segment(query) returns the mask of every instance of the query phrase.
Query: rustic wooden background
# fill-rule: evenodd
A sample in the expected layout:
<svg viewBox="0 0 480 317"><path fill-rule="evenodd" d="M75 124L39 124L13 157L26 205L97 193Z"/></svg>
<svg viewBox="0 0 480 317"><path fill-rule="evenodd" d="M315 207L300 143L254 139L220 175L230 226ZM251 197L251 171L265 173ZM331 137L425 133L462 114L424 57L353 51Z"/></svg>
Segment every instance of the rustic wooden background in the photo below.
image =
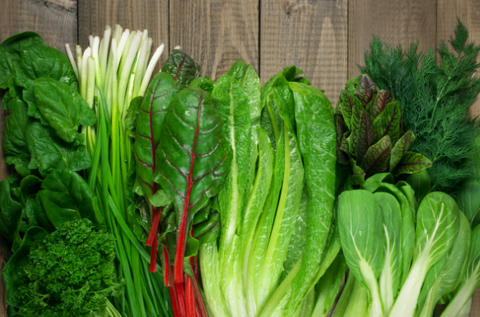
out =
<svg viewBox="0 0 480 317"><path fill-rule="evenodd" d="M480 42L480 0L147 0L1 0L0 21L0 42L16 33L29 30L39 33L47 44L63 50L65 43L78 44L87 47L89 35L102 35L106 25L118 24L131 30L148 29L156 47L164 42L169 53L177 44L203 66L203 74L215 78L226 72L234 61L242 60L253 65L264 82L283 67L293 64L304 70L314 86L324 90L334 105L347 79L358 74L357 64L362 63L364 54L374 33L389 44L408 46L410 42L419 40L421 50L426 50L451 37L458 16L470 32L470 40ZM10 254L4 240L0 237L0 269L4 266ZM0 148L0 181L13 172L6 166ZM0 286L0 317L5 316L5 290ZM480 294L474 304L472 316L480 316ZM0 110L0 137L3 136L4 111ZM480 104L478 101L471 109L473 114L480 114Z"/></svg>

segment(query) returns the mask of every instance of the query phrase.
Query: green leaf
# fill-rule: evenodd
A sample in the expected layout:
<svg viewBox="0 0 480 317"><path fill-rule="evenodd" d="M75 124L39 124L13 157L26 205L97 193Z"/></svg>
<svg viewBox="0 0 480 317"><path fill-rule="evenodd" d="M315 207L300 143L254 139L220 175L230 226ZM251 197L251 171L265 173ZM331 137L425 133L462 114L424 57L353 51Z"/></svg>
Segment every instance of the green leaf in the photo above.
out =
<svg viewBox="0 0 480 317"><path fill-rule="evenodd" d="M391 142L390 138L387 134L375 144L369 147L362 162L360 166L366 172L367 176L374 174L383 172L387 170L389 161L391 154Z"/></svg>
<svg viewBox="0 0 480 317"><path fill-rule="evenodd" d="M32 156L30 163L28 167L32 169L38 168L41 175L46 176L52 171L59 168L69 168L75 171L85 170L91 166L91 157L87 150L85 145L74 146L74 143L68 143L61 139L53 129L47 126L44 126L38 122L31 122L28 126L26 133L28 146Z"/></svg>
<svg viewBox="0 0 480 317"><path fill-rule="evenodd" d="M215 82L211 79L209 77L205 76L206 77L200 77L196 78L190 83L189 87L192 88L197 87L209 94L211 94L215 86Z"/></svg>
<svg viewBox="0 0 480 317"><path fill-rule="evenodd" d="M66 222L72 221L77 219L86 218L90 220L95 226L100 226L104 225L104 220L99 208L97 198L82 177L72 170L64 168L53 171L45 178L41 186L43 190L38 193L43 208L48 218L53 225L58 228Z"/></svg>
<svg viewBox="0 0 480 317"><path fill-rule="evenodd" d="M420 172L432 166L432 164L430 160L421 154L407 151L404 155L395 169L394 169L393 173L396 177L401 174L412 174Z"/></svg>
<svg viewBox="0 0 480 317"><path fill-rule="evenodd" d="M236 61L230 68L226 75L228 75L234 78L238 81L240 82L243 77L245 72L247 68L247 64L243 61Z"/></svg>
<svg viewBox="0 0 480 317"><path fill-rule="evenodd" d="M30 120L27 114L27 106L20 98L9 99L8 105L9 115L5 118L3 144L3 152L6 157L6 164L14 164L17 172L23 177L28 175L33 172L28 166L31 158L27 143L27 138L26 133Z"/></svg>
<svg viewBox="0 0 480 317"><path fill-rule="evenodd" d="M463 182L460 188L457 192L456 202L458 203L459 209L463 211L469 222L471 226L471 228L475 228L480 222L480 194L480 181L473 179L471 179Z"/></svg>
<svg viewBox="0 0 480 317"><path fill-rule="evenodd" d="M369 291L372 301L371 312L372 316L379 316L383 315L382 307L377 280L382 270L384 263L384 249L385 237L382 216L382 211L377 205L373 194L369 192L361 190L345 191L340 196L338 204L338 214L341 244L345 258L351 274L353 274L358 282Z"/></svg>
<svg viewBox="0 0 480 317"><path fill-rule="evenodd" d="M389 164L389 170L391 173L400 162L405 153L409 150L408 149L415 139L415 136L411 130L409 130L397 141L393 147L391 156Z"/></svg>
<svg viewBox="0 0 480 317"><path fill-rule="evenodd" d="M188 87L191 82L196 78L200 76L201 70L200 65L195 62L190 56L178 49L174 49L165 62L162 68L161 72L167 73L171 75L175 84L181 86Z"/></svg>
<svg viewBox="0 0 480 317"><path fill-rule="evenodd" d="M376 143L379 139L379 135L377 131L373 126L373 122L371 121L370 117L364 107L360 104L355 104L352 110L351 128L350 129L351 133L350 137L349 146L350 153L356 157L357 162L361 162L363 159L369 147Z"/></svg>
<svg viewBox="0 0 480 317"><path fill-rule="evenodd" d="M23 301L20 294L17 292L19 288L28 282L28 278L24 271L25 266L28 264L30 249L39 241L45 238L49 234L43 228L37 227L32 227L27 231L22 244L20 247L9 260L3 271L3 276L7 289L6 300L9 305L17 307L21 307Z"/></svg>
<svg viewBox="0 0 480 317"><path fill-rule="evenodd" d="M387 104L391 103L394 99L394 98L390 91L384 90L380 90L375 97L370 114L372 115L373 119L377 118L384 110Z"/></svg>
<svg viewBox="0 0 480 317"><path fill-rule="evenodd" d="M336 151L337 161L342 164L348 165L350 159L348 153L349 153L347 139L343 136L347 131L347 127L344 119L341 113L336 112L334 118L335 118L336 130L337 134L336 139Z"/></svg>
<svg viewBox="0 0 480 317"><path fill-rule="evenodd" d="M78 92L69 86L49 78L40 78L35 81L34 91L38 109L48 122L61 138L67 142L73 142L77 144L83 143L84 136L78 132L79 125L88 126L95 124L96 120L95 114Z"/></svg>
<svg viewBox="0 0 480 317"><path fill-rule="evenodd" d="M28 46L43 45L44 43L43 39L37 34L33 32L23 32L10 37L0 44L0 88L5 89L12 85L17 72L20 68L21 54Z"/></svg>
<svg viewBox="0 0 480 317"><path fill-rule="evenodd" d="M333 220L333 215L335 196L336 154L335 156L336 133L333 112L330 102L324 94L316 88L299 83L289 83L295 99L295 115L297 127L297 136L301 155L304 163L306 186L308 198L307 237L301 269L292 284L292 297L289 304L290 310L293 313L308 292L308 284L315 275L316 270L321 262L324 249L327 245L327 240ZM311 141L322 134L322 142L317 144Z"/></svg>
<svg viewBox="0 0 480 317"><path fill-rule="evenodd" d="M392 174L388 173L377 173L368 178L361 186L361 188L370 192L374 192L384 183L394 184L394 178Z"/></svg>
<svg viewBox="0 0 480 317"><path fill-rule="evenodd" d="M157 154L157 148L161 138L161 131L166 114L170 104L178 90L172 77L168 73L159 72L151 82L140 107L135 125L136 130L135 135L135 142L133 146L136 157L136 174L145 195L148 198L157 192L157 187L153 180L156 167L155 158L161 154ZM180 116L182 114L173 112L174 115ZM182 122L181 124L187 126L187 124Z"/></svg>
<svg viewBox="0 0 480 317"><path fill-rule="evenodd" d="M417 208L425 196L431 192L431 181L429 176L426 170L423 170L419 172L411 175L410 175L406 178L406 182L412 187L415 193L416 200L417 204Z"/></svg>
<svg viewBox="0 0 480 317"><path fill-rule="evenodd" d="M374 128L380 137L389 136L394 145L397 141L400 134L402 118L400 107L398 101L393 101L385 106L383 111L373 122Z"/></svg>
<svg viewBox="0 0 480 317"><path fill-rule="evenodd" d="M192 89L185 89L176 94L170 105L162 127L160 141L157 150L156 161L155 182L159 183L175 206L177 226L177 249L175 253L175 281L180 283L183 279L183 263L184 257L188 257L196 254L195 243L198 250L198 242L191 237L190 232L191 224L196 212L206 206L210 198L217 194L218 188L230 166L231 156L227 141L222 133L223 123L221 117L214 109L211 98L204 92L197 88ZM190 253L184 253L188 235L193 249L189 247Z"/></svg>
<svg viewBox="0 0 480 317"><path fill-rule="evenodd" d="M220 235L220 213L215 211L209 213L208 219L193 226L193 237L199 241L200 245L216 241Z"/></svg>
<svg viewBox="0 0 480 317"><path fill-rule="evenodd" d="M402 253L402 233L401 229L402 223L402 211L399 203L394 196L388 193L376 192L374 195L376 202L382 211L383 219L383 225L385 233L385 246L384 265L379 280L379 286L385 315L388 315L393 305L396 298L399 287L401 284L403 264Z"/></svg>
<svg viewBox="0 0 480 317"><path fill-rule="evenodd" d="M359 166L357 164L355 160L351 158L350 163L352 166L352 180L355 185L360 185L360 186L365 182L365 178L366 174L364 170Z"/></svg>
<svg viewBox="0 0 480 317"><path fill-rule="evenodd" d="M134 137L134 132L136 129L136 124L137 116L139 115L141 106L144 98L143 96L138 96L131 101L127 111L127 113L125 117L125 126L131 137ZM149 91L147 91L148 95Z"/></svg>
<svg viewBox="0 0 480 317"><path fill-rule="evenodd" d="M152 206L155 207L161 207L165 206L171 202L171 201L168 197L163 190L159 190L153 194L149 197L149 201Z"/></svg>
<svg viewBox="0 0 480 317"><path fill-rule="evenodd" d="M14 241L15 233L19 227L22 215L22 205L16 198L12 196L12 184L13 178L9 178L4 180L0 182L0 232L8 241L12 242Z"/></svg>

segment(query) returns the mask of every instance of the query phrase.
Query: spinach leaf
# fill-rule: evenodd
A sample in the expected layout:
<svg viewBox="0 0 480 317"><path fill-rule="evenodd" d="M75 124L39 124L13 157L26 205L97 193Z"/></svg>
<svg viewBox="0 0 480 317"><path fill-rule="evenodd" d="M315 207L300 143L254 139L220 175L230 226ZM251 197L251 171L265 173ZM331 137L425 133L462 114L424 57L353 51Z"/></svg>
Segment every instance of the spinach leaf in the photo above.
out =
<svg viewBox="0 0 480 317"><path fill-rule="evenodd" d="M200 77L196 78L190 83L189 87L192 88L197 87L209 94L211 94L215 86L215 82L207 76L203 77Z"/></svg>
<svg viewBox="0 0 480 317"><path fill-rule="evenodd" d="M11 190L19 185L14 183L17 181L12 177L7 178L7 179L0 182L0 232L9 242L14 242L15 235L19 227L22 216L22 205L17 197L16 198Z"/></svg>
<svg viewBox="0 0 480 317"><path fill-rule="evenodd" d="M45 238L48 234L43 228L37 227L32 227L27 231L20 247L13 255L7 263L3 271L3 276L7 290L6 299L8 304L16 307L20 307L22 302L18 295L17 290L28 282L28 278L23 269L28 263L28 256L32 247L40 240Z"/></svg>
<svg viewBox="0 0 480 317"><path fill-rule="evenodd" d="M44 43L43 39L37 34L33 32L23 32L8 38L0 44L0 88L5 89L9 88L14 84L14 80L17 70L20 70L21 54L28 46L43 45Z"/></svg>
<svg viewBox="0 0 480 317"><path fill-rule="evenodd" d="M91 166L91 158L87 150L85 145L81 145L75 146L74 143L68 143L61 139L53 129L48 126L44 126L38 122L31 122L27 129L27 141L31 156L31 161L28 167L32 169L38 168L41 175L46 176L52 171L58 168L69 168L76 172L87 168Z"/></svg>
<svg viewBox="0 0 480 317"><path fill-rule="evenodd" d="M48 219L56 228L60 227L63 223L78 219L85 218L89 219L95 226L104 226L104 219L99 208L97 198L91 190L89 186L82 177L75 172L66 168L52 171L44 180L41 186L43 190L38 193L44 211Z"/></svg>
<svg viewBox="0 0 480 317"><path fill-rule="evenodd" d="M27 105L20 98L13 98L8 101L8 108L10 115L5 118L3 145L3 151L6 156L6 163L10 165L13 163L18 174L24 177L32 173L33 172L29 165L31 158L27 143L27 130L30 123L32 121L27 114Z"/></svg>
<svg viewBox="0 0 480 317"><path fill-rule="evenodd" d="M84 135L78 132L79 125L88 126L95 124L96 120L95 113L89 107L87 103L76 90L65 84L50 78L40 78L35 80L34 85L34 93L38 109L42 115L61 138L67 142L72 142L76 145L84 143Z"/></svg>

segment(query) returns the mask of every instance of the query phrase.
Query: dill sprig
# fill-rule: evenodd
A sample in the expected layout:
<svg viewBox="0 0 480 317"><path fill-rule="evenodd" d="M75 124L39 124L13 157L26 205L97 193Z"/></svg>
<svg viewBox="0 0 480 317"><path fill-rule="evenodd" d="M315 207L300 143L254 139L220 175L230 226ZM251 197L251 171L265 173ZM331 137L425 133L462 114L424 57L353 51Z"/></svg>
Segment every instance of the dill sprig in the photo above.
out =
<svg viewBox="0 0 480 317"><path fill-rule="evenodd" d="M431 48L428 53L418 52L418 42L412 44L408 50L403 50L401 46L394 48L386 45L376 36L365 54L366 67L359 67L361 72L370 75L380 88L391 91L400 103L406 129L414 132L416 139L409 149L424 155L432 161L433 165L428 171L432 182L432 189L454 194L463 180L472 176L472 171L468 160L471 155L473 141L478 132L475 118L470 115L469 110L480 90L480 80L474 75L480 64L475 61L480 47L467 42L468 32L459 20L454 36L449 41L455 52L449 51L446 45L443 41L438 49L442 61L438 64Z"/></svg>

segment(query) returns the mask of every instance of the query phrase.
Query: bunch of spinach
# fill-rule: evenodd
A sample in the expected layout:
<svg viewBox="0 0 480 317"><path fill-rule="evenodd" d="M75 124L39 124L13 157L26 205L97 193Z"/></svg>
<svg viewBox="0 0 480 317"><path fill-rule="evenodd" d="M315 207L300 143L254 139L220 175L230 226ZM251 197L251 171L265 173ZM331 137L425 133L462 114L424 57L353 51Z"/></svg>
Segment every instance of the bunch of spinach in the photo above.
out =
<svg viewBox="0 0 480 317"><path fill-rule="evenodd" d="M224 121L224 134L232 149L232 161L230 170L211 206L219 211L221 218L221 230L219 242L206 243L201 246L200 261L203 285L207 301L214 316L309 316L313 313L325 316L332 305L345 269L345 263L342 255L338 255L340 245L333 215L336 183L335 127L332 106L322 92L310 86L307 79L300 76L303 72L294 66L288 67L274 76L262 87L252 66L237 61L228 73L220 77L214 85L212 92L213 101ZM212 87L211 81L206 79L199 84ZM332 261L337 267L328 269ZM320 134L323 142L317 142Z"/></svg>

